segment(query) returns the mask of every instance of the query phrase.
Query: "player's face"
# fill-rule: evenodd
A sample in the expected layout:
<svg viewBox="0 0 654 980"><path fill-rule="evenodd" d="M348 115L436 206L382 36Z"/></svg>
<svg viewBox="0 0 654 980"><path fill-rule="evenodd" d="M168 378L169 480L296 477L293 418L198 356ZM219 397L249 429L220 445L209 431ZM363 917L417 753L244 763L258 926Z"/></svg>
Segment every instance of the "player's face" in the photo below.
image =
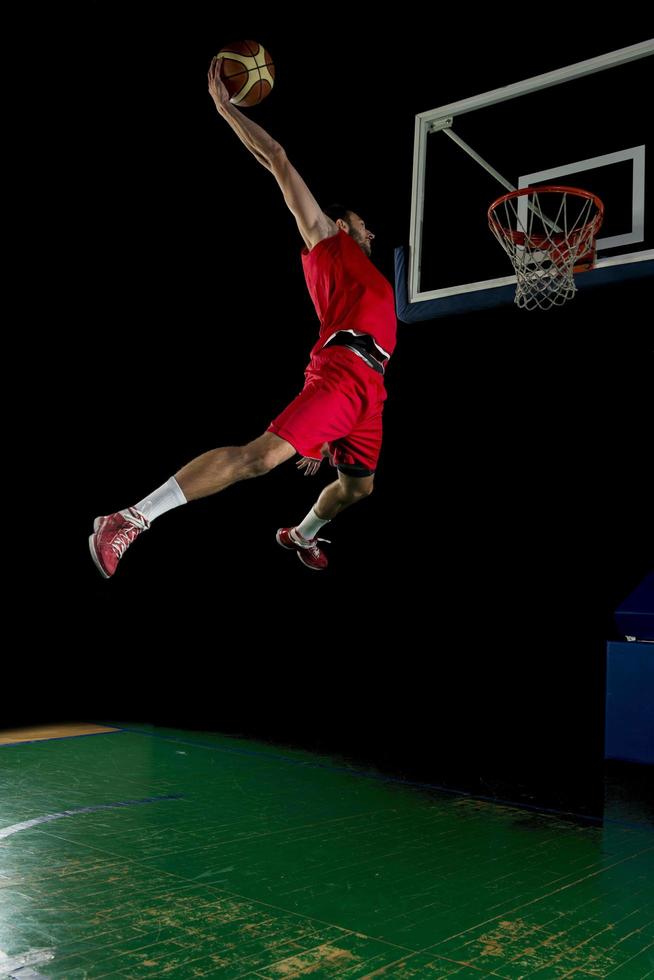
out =
<svg viewBox="0 0 654 980"><path fill-rule="evenodd" d="M371 243L375 236L371 231L367 229L365 223L361 217L353 212L349 212L349 220L348 225L350 230L349 232L352 237L362 249L367 256L371 256Z"/></svg>

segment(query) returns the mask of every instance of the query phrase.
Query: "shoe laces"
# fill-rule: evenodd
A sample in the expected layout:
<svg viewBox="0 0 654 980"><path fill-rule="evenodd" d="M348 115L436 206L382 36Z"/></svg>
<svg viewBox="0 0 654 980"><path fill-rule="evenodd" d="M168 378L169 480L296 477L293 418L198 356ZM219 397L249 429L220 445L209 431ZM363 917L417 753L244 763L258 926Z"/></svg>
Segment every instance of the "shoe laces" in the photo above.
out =
<svg viewBox="0 0 654 980"><path fill-rule="evenodd" d="M118 559L122 558L125 551L138 535L144 530L148 529L149 523L146 518L130 507L129 512L129 516L124 515L125 524L116 534L111 542L111 546Z"/></svg>
<svg viewBox="0 0 654 980"><path fill-rule="evenodd" d="M332 543L329 539L321 538L314 538L310 546L304 550L308 551L313 554L314 557L319 557L321 554L321 550L318 545L318 542L322 542L330 544Z"/></svg>

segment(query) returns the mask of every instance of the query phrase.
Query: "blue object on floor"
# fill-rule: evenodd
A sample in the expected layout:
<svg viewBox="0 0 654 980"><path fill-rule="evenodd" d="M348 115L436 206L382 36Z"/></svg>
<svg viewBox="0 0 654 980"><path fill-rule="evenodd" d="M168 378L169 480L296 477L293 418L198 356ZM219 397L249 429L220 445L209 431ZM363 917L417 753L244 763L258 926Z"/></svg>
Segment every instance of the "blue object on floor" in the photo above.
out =
<svg viewBox="0 0 654 980"><path fill-rule="evenodd" d="M654 764L654 644L641 642L619 642L609 641L607 648L605 758Z"/></svg>

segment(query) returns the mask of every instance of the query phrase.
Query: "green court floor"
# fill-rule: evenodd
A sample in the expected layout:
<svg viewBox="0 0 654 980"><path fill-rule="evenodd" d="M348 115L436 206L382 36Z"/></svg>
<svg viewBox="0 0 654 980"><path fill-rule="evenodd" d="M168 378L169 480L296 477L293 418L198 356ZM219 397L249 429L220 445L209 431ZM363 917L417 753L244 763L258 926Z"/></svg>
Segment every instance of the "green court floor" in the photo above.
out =
<svg viewBox="0 0 654 980"><path fill-rule="evenodd" d="M647 825L577 821L407 785L355 767L341 760L236 737L146 729L0 746L0 977L115 978L365 978L503 978L640 980L654 975L654 833Z"/></svg>

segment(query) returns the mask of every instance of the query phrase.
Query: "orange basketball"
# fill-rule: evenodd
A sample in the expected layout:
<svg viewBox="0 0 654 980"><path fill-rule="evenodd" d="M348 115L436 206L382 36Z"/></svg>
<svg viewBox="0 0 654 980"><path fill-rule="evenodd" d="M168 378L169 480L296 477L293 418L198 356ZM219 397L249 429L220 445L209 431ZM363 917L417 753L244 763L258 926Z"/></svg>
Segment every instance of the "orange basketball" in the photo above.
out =
<svg viewBox="0 0 654 980"><path fill-rule="evenodd" d="M256 41L246 40L234 42L226 46L220 51L218 56L224 59L221 65L221 78L230 96L230 101L237 106L248 107L260 103L271 91L274 84L275 68L269 53Z"/></svg>

